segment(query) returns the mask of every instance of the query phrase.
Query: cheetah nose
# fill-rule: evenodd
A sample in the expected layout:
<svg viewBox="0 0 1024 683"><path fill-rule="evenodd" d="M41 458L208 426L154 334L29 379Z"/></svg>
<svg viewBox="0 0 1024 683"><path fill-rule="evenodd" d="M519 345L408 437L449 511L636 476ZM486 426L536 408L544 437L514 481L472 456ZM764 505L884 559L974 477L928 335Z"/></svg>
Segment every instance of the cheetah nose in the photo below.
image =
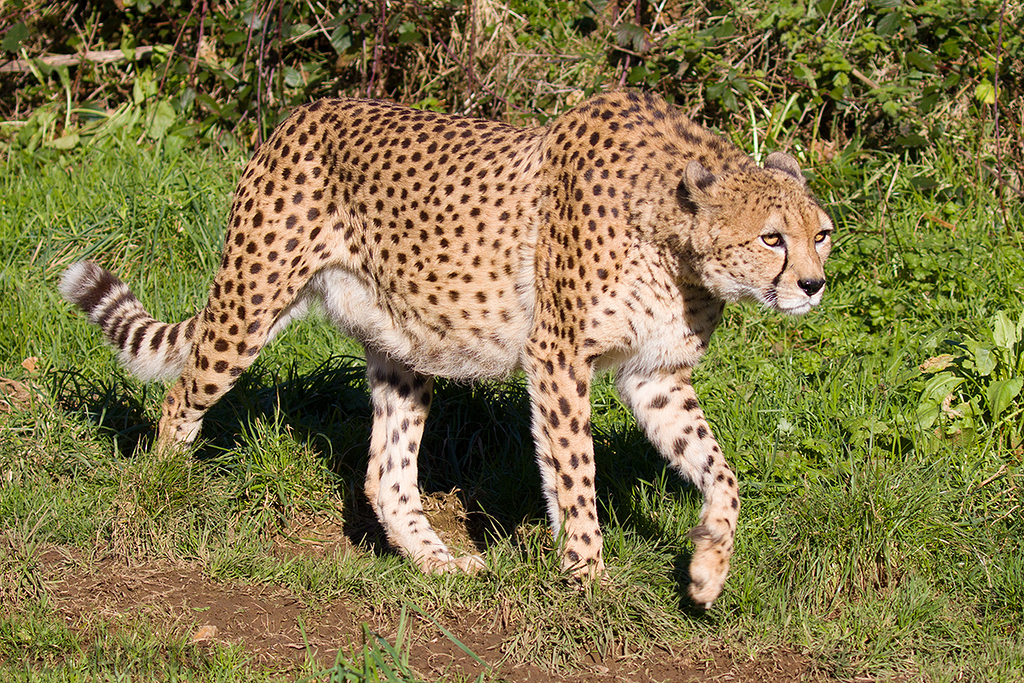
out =
<svg viewBox="0 0 1024 683"><path fill-rule="evenodd" d="M824 287L825 283L825 279L800 279L797 284L808 296L812 296L819 292Z"/></svg>

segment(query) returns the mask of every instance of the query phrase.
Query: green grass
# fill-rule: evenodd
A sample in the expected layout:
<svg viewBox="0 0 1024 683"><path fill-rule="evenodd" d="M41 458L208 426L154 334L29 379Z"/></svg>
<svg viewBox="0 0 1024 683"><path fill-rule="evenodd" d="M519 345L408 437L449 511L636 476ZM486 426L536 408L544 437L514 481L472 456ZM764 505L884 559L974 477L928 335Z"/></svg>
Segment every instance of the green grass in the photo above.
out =
<svg viewBox="0 0 1024 683"><path fill-rule="evenodd" d="M522 377L476 387L440 382L422 450L421 480L428 493L457 488L492 572L480 577L426 577L386 550L360 492L371 423L358 347L313 318L291 326L210 414L195 459L161 459L148 455L163 389L125 376L95 329L60 300L55 288L63 266L82 257L98 259L130 283L156 317L180 320L201 305L216 265L229 196L244 159L147 147L113 135L88 150L11 157L0 174L0 376L22 383L27 395L0 414L0 676L20 680L266 680L317 674L316 663L284 671L256 664L238 647L199 648L157 622L64 624L38 568L40 548L60 545L95 556L194 563L213 579L285 586L314 606L345 599L367 622L396 624L413 604L457 635L464 614L486 615L504 628L502 649L483 656L562 669L577 665L582 651L613 655L720 646L738 655L783 647L799 650L836 677L1015 681L1024 676L1024 544L1021 523L1021 398L994 416L982 389L964 388L957 400L976 400L979 412L971 426L947 412L923 428L919 413L928 377L919 364L942 353L961 354L957 372L979 372L962 350L970 340L992 342L992 320L999 310L1019 319L1024 288L1021 206L1013 203L1006 215L970 158L949 147L912 159L863 154L815 168L815 186L838 220L828 293L820 309L796 321L747 306L731 307L695 380L707 414L742 484L743 509L732 576L712 611L698 614L686 605L687 531L697 519L700 498L664 467L605 378L595 388L594 432L610 582L581 590L561 578L543 518ZM415 680L398 637L395 648L366 631L365 648L348 648L322 680ZM355 551L281 557L273 542L293 538L296 521L318 516L356 543ZM28 357L39 358L34 372L20 365Z"/></svg>

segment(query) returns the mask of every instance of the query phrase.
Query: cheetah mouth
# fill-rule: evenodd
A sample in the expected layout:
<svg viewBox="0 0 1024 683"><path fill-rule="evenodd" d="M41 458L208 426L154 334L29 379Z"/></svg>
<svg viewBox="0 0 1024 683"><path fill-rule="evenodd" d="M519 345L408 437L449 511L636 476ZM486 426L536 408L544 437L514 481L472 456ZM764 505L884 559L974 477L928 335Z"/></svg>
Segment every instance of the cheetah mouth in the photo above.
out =
<svg viewBox="0 0 1024 683"><path fill-rule="evenodd" d="M776 302L775 308L782 313L793 316L800 316L810 311L815 305L810 300L794 305L787 305L780 302Z"/></svg>

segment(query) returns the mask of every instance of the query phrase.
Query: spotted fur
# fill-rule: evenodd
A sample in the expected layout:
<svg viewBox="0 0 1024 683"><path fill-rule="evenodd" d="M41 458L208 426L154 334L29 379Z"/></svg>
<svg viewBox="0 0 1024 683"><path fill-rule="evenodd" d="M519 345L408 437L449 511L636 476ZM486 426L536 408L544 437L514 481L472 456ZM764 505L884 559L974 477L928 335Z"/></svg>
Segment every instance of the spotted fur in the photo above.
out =
<svg viewBox="0 0 1024 683"><path fill-rule="evenodd" d="M427 571L482 568L478 557L455 557L429 526L421 508L416 462L435 375L471 381L523 369L528 377L537 457L551 525L558 537L565 570L588 577L603 571L602 538L597 516L589 392L595 370L615 368L619 392L658 451L705 495L699 523L692 532L691 596L708 606L721 591L729 566L739 509L738 485L708 425L690 380L728 301L751 299L788 314L804 313L821 300L832 225L808 191L796 162L786 154L769 154L764 167L651 94L620 92L596 96L541 128L528 129L363 100L322 100L296 110L250 160L235 194L221 264L203 311L175 326L153 320L125 285L100 267L83 261L68 269L60 290L99 326L129 368L145 379L178 377L164 403L157 448L168 448L194 440L206 410L225 394L275 333L316 303L337 326L364 343L374 418L366 492L391 543Z"/></svg>

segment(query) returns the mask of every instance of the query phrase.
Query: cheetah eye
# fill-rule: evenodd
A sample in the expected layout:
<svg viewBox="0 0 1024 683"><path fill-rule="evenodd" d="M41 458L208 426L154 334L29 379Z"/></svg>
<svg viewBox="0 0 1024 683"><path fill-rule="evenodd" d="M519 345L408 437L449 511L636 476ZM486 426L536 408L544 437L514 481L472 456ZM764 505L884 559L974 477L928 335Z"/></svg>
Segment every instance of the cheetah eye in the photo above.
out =
<svg viewBox="0 0 1024 683"><path fill-rule="evenodd" d="M777 247L783 245L783 238L781 234L777 233L770 233L761 236L762 242L769 247Z"/></svg>
<svg viewBox="0 0 1024 683"><path fill-rule="evenodd" d="M820 244L827 240L831 236L831 231L827 230L823 230L816 234L814 240L815 238L815 243Z"/></svg>

